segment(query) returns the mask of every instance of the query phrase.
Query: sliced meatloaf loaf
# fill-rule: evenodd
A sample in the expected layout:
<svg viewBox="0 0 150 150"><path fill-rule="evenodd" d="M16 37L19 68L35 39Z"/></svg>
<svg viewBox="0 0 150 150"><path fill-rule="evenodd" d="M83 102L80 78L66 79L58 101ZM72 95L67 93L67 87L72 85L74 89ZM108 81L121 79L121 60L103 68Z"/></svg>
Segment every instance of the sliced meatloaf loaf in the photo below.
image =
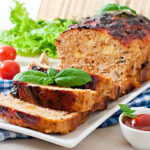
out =
<svg viewBox="0 0 150 150"><path fill-rule="evenodd" d="M116 100L118 97L120 92L120 88L118 84L113 82L111 78L109 77L104 77L100 75L98 75L90 74L90 75L92 79L92 81L88 83L83 86L77 87L75 88L84 89L90 89L96 91L101 95L103 95L108 98L112 100ZM32 70L41 71L46 73L48 68L49 67L46 67L42 65L38 64L35 62L34 62L29 66L28 70ZM61 69L57 69L58 72L62 70Z"/></svg>
<svg viewBox="0 0 150 150"><path fill-rule="evenodd" d="M101 110L106 109L107 105L107 100L101 96L95 91L94 91L87 89L76 89L59 87L51 85L45 86L30 83L15 81L13 81L13 86L10 92L10 93L13 97L18 98L24 101L41 106L42 107L60 110L64 110L70 112L81 112L90 111Z"/></svg>
<svg viewBox="0 0 150 150"><path fill-rule="evenodd" d="M150 20L143 16L137 15L137 16L124 12L110 12L87 18L85 20L78 24L70 26L67 31L63 32L60 36L56 41L56 45L58 52L59 59L61 60L61 69L72 68L78 68L83 70L91 74L97 74L102 76L111 78L113 82L118 83L121 89L120 95L124 95L129 91L135 88L140 86L140 84L147 80L150 80ZM104 90L109 88L109 84L101 88L105 89Z"/></svg>
<svg viewBox="0 0 150 150"><path fill-rule="evenodd" d="M69 113L65 111L61 111L45 108L40 107L26 102L21 101L21 100L6 96L0 96L0 116L4 119L13 124L18 125L24 127L30 128L41 132L50 133L55 133L66 134L76 129L79 125L83 123L87 120L89 113L90 112L78 113Z"/></svg>

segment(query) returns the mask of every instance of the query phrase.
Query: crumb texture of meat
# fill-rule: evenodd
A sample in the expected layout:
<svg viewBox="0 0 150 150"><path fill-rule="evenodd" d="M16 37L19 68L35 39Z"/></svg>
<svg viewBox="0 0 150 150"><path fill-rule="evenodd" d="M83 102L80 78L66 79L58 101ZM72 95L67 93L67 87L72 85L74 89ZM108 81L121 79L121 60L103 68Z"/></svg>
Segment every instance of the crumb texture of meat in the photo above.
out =
<svg viewBox="0 0 150 150"><path fill-rule="evenodd" d="M112 97L110 91L113 91L114 87L110 88L111 84L118 84L120 89L119 96L124 95L135 88L139 87L142 83L150 79L150 20L145 17L140 15L136 16L128 13L122 13L118 12L113 13L109 12L111 13L106 13L92 17L88 17L80 23L75 25L71 25L66 31L62 33L55 43L58 51L58 56L61 62L61 69L72 68L76 68L81 69L91 74L96 74L106 78L110 78L109 84L105 84L101 85L101 87L107 95L108 97ZM106 89L111 89L108 91L104 90ZM116 92L117 94L117 89L112 93Z"/></svg>
<svg viewBox="0 0 150 150"><path fill-rule="evenodd" d="M71 113L64 111L59 111L51 109L43 108L26 102L20 101L22 100L11 98L13 97L5 96L0 96L0 117L4 119L10 123L24 127L30 128L41 132L48 133L53 133L66 134L76 129L78 126L86 121L89 115L89 112L80 113L74 112L76 113Z"/></svg>

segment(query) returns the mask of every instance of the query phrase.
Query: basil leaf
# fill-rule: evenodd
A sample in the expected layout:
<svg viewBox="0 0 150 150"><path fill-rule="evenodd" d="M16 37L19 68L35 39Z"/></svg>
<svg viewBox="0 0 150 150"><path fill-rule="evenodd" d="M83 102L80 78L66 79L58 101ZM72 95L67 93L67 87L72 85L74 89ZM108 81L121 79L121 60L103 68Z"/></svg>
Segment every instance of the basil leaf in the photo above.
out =
<svg viewBox="0 0 150 150"><path fill-rule="evenodd" d="M127 6L119 6L120 11L123 10L130 10L133 14L137 15L136 11Z"/></svg>
<svg viewBox="0 0 150 150"><path fill-rule="evenodd" d="M56 74L55 79L54 79L56 84L59 86L64 87L68 87L79 86L84 85L92 80L91 78L86 72L79 69L71 68L67 69L66 69Z"/></svg>
<svg viewBox="0 0 150 150"><path fill-rule="evenodd" d="M47 71L48 76L52 78L54 78L57 73L57 71L55 69L51 68L50 67Z"/></svg>
<svg viewBox="0 0 150 150"><path fill-rule="evenodd" d="M96 12L96 14L99 14L104 13L108 11L117 11L130 10L133 14L137 15L136 11L127 6L121 6L117 4L108 4L106 5L105 5Z"/></svg>
<svg viewBox="0 0 150 150"><path fill-rule="evenodd" d="M92 80L90 76L85 72L79 69L72 68L63 70L58 73L57 72L55 69L51 68L50 67L47 71L47 74L44 73L39 71L28 71L20 73L15 76L13 80L16 81L22 81L32 83L43 85L53 84L55 80L55 84L62 87L80 86L85 84Z"/></svg>
<svg viewBox="0 0 150 150"><path fill-rule="evenodd" d="M123 112L123 115L126 116L130 117L131 118L135 118L133 117L137 116L132 114L136 111L134 110L133 110L127 105L123 104L119 104L120 108Z"/></svg>
<svg viewBox="0 0 150 150"><path fill-rule="evenodd" d="M118 9L118 4L109 4L105 5L99 9L96 13L96 14L100 14L108 11L117 11Z"/></svg>
<svg viewBox="0 0 150 150"><path fill-rule="evenodd" d="M39 71L25 71L27 72L22 72L16 75L13 79L15 81L20 81L32 83L43 85L53 84L51 83L53 83L53 79L49 77L44 73Z"/></svg>

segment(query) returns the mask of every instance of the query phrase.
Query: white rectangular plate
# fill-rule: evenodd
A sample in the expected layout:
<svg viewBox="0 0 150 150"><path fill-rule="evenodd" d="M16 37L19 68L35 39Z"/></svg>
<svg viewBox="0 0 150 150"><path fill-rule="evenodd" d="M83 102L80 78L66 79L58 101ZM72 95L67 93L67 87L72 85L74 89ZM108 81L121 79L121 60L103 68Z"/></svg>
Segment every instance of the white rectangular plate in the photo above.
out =
<svg viewBox="0 0 150 150"><path fill-rule="evenodd" d="M119 110L118 104L126 104L138 95L144 91L149 87L150 87L150 81L145 83L141 86L141 87L129 93L129 94L118 99L117 101L110 103L109 107L104 111L99 111L92 113L91 114L87 122L81 125L74 131L66 135L59 135L49 134L40 133L40 132L25 128L10 124L1 119L0 122L0 128L16 132L24 134L38 138L55 144L69 148L73 148L74 147L78 144L87 136L93 131L101 124L107 119L111 116L117 111Z"/></svg>

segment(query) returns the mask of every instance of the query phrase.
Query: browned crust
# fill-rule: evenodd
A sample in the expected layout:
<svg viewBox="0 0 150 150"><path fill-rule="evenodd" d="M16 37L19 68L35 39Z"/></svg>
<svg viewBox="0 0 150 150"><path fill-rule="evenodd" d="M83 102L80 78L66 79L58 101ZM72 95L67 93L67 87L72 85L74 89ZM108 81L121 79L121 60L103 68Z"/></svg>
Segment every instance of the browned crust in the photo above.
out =
<svg viewBox="0 0 150 150"><path fill-rule="evenodd" d="M130 43L132 40L137 39L142 39L144 40L149 33L150 35L150 21L149 19L145 17L140 15L136 16L128 13L113 12L108 12L96 16L90 17L85 18L81 23L73 25L70 25L69 29L66 31L64 32L68 32L69 30L76 29L80 30L81 29L87 29L98 30L102 32L106 32L110 35L119 40L122 44L126 45ZM60 39L59 37L56 42L59 42L59 38Z"/></svg>
<svg viewBox="0 0 150 150"><path fill-rule="evenodd" d="M16 81L14 81L13 84L13 86L10 92L10 93L13 97L18 98L24 101L41 106L46 108L50 108L54 109L67 111L72 112L82 112L89 111L89 110L93 111L93 106L95 111L95 108L97 108L97 110L102 110L106 108L107 106L107 104L103 102L105 100L99 96L98 95L96 91L86 90L63 90L63 88L60 88L58 87L54 89L53 87L50 89L45 86L36 85L28 83ZM100 107L96 107L93 105L96 105Z"/></svg>
<svg viewBox="0 0 150 150"><path fill-rule="evenodd" d="M24 127L30 128L41 132L48 133L55 133L66 134L76 129L79 125L83 123L88 119L89 113L87 112L81 113L77 113L70 118L65 119L63 118L60 120L50 120L43 118L39 116L32 115L24 112L13 109L13 105L11 108L6 106L0 105L0 114L1 118L2 118L6 120L10 123Z"/></svg>

